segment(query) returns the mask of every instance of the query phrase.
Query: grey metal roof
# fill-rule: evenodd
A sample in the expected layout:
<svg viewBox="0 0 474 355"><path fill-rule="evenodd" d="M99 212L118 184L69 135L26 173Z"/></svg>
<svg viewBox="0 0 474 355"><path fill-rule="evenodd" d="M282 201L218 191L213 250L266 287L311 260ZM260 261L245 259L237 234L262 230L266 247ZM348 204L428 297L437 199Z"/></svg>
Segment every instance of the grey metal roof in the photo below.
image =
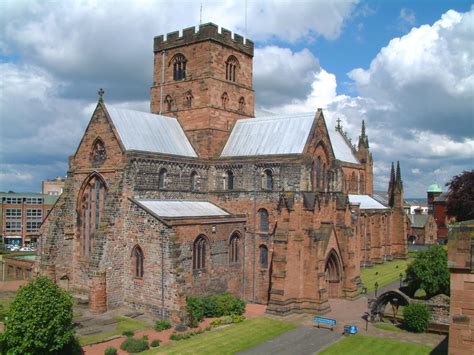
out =
<svg viewBox="0 0 474 355"><path fill-rule="evenodd" d="M388 207L386 207L380 203L370 196L368 195L357 195L349 194L349 202L352 204L360 204L360 209L385 209Z"/></svg>
<svg viewBox="0 0 474 355"><path fill-rule="evenodd" d="M374 191L372 195L372 199L373 198L378 202L385 206L388 206L389 204L389 199L388 192L384 191Z"/></svg>
<svg viewBox="0 0 474 355"><path fill-rule="evenodd" d="M412 227L417 228L424 228L429 218L429 215L419 214L416 214L412 215L408 215L408 217L410 221Z"/></svg>
<svg viewBox="0 0 474 355"><path fill-rule="evenodd" d="M166 218L187 217L225 216L229 216L230 214L219 207L209 202L205 201L177 200L137 200L137 202L158 216Z"/></svg>
<svg viewBox="0 0 474 355"><path fill-rule="evenodd" d="M345 140L342 136L340 132L328 128L328 131L335 158L341 161L358 164L361 164L355 157L351 149Z"/></svg>
<svg viewBox="0 0 474 355"><path fill-rule="evenodd" d="M314 112L309 114L289 115L282 115L238 120L235 125L227 142L220 157L245 156L274 155L285 154L298 154L302 153L315 118Z"/></svg>
<svg viewBox="0 0 474 355"><path fill-rule="evenodd" d="M191 157L198 157L184 133L178 121L174 118L144 112L122 109L106 105L107 110L126 150L135 150Z"/></svg>

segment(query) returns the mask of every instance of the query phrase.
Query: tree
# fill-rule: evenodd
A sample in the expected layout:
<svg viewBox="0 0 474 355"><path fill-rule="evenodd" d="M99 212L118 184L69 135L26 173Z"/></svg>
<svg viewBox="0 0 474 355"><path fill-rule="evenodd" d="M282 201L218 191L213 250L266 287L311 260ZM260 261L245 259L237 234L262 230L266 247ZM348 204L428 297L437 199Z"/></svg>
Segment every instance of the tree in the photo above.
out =
<svg viewBox="0 0 474 355"><path fill-rule="evenodd" d="M453 177L451 181L445 185L450 187L447 197L447 214L450 216L455 217L457 221L462 221L474 219L474 170L469 171L465 171L461 174Z"/></svg>
<svg viewBox="0 0 474 355"><path fill-rule="evenodd" d="M408 267L406 273L406 279L409 287L413 293L420 288L426 292L427 298L443 293L448 295L450 290L450 276L447 264L447 251L441 246L432 246L426 251L418 252L415 259Z"/></svg>
<svg viewBox="0 0 474 355"><path fill-rule="evenodd" d="M11 306L5 326L5 335L7 354L59 354L70 348L74 342L74 331L72 325L73 314L72 307L73 303L70 295L58 286L48 277L41 276L29 281L27 285L20 288Z"/></svg>

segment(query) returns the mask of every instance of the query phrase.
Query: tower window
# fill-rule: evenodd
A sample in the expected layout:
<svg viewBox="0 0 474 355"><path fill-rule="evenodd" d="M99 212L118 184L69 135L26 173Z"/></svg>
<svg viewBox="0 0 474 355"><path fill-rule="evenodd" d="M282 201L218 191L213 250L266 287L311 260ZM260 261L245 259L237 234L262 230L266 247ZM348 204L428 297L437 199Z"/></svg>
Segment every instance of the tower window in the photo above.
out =
<svg viewBox="0 0 474 355"><path fill-rule="evenodd" d="M263 178L262 185L263 189L269 190L273 190L273 175L271 170L267 169L266 169L263 174Z"/></svg>
<svg viewBox="0 0 474 355"><path fill-rule="evenodd" d="M259 226L260 232L265 233L267 233L269 230L269 215L267 210L262 208L258 211L259 219Z"/></svg>
<svg viewBox="0 0 474 355"><path fill-rule="evenodd" d="M193 171L190 176L190 190L192 191L196 191L197 189L197 172Z"/></svg>
<svg viewBox="0 0 474 355"><path fill-rule="evenodd" d="M186 63L187 61L185 57L180 53L179 53L172 57L173 69L173 79L176 80L181 80L186 78Z"/></svg>
<svg viewBox="0 0 474 355"><path fill-rule="evenodd" d="M236 57L232 55L227 59L226 64L226 80L229 80L235 82L236 80L236 72L237 68L239 65L239 63Z"/></svg>
<svg viewBox="0 0 474 355"><path fill-rule="evenodd" d="M169 95L167 95L165 99L165 101L167 105L167 109L168 111L172 111L173 109L173 100L171 96Z"/></svg>
<svg viewBox="0 0 474 355"><path fill-rule="evenodd" d="M226 182L227 182L226 186L227 190L233 190L234 188L234 176L233 172L229 170L228 172L227 170Z"/></svg>
<svg viewBox="0 0 474 355"><path fill-rule="evenodd" d="M245 111L245 101L244 97L240 97L239 102L239 106L238 111L242 113Z"/></svg>
<svg viewBox="0 0 474 355"><path fill-rule="evenodd" d="M222 106L225 110L226 109L229 98L228 99L228 94L225 92L224 92L221 97L222 102Z"/></svg>
<svg viewBox="0 0 474 355"><path fill-rule="evenodd" d="M268 268L268 249L265 245L261 245L259 246L260 258L260 266L263 268Z"/></svg>
<svg viewBox="0 0 474 355"><path fill-rule="evenodd" d="M239 262L239 247L240 239L239 235L236 231L231 237L230 239L229 248L229 262L231 263L235 263Z"/></svg>
<svg viewBox="0 0 474 355"><path fill-rule="evenodd" d="M185 96L185 105L187 108L191 108L192 106L192 104L193 96L191 91L188 91Z"/></svg>

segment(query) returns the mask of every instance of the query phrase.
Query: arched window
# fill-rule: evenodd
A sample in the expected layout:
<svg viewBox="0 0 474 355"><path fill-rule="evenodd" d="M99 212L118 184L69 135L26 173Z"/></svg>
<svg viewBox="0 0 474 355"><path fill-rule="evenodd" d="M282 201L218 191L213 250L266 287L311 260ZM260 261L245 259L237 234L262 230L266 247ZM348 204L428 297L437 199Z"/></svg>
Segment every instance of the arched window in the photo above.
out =
<svg viewBox="0 0 474 355"><path fill-rule="evenodd" d="M327 174L326 169L326 165L324 162L323 166L322 175L322 189L324 190L326 188Z"/></svg>
<svg viewBox="0 0 474 355"><path fill-rule="evenodd" d="M134 270L134 276L137 278L142 278L144 273L143 266L143 258L144 260L143 252L140 246L136 245L133 249L132 254Z"/></svg>
<svg viewBox="0 0 474 355"><path fill-rule="evenodd" d="M225 91L221 96L222 106L225 110L227 107L228 99L229 101L228 95Z"/></svg>
<svg viewBox="0 0 474 355"><path fill-rule="evenodd" d="M188 91L185 96L185 107L190 108L192 107L192 104L193 96L191 91Z"/></svg>
<svg viewBox="0 0 474 355"><path fill-rule="evenodd" d="M271 170L267 169L266 169L263 174L263 179L262 183L263 189L269 190L273 190L273 175Z"/></svg>
<svg viewBox="0 0 474 355"><path fill-rule="evenodd" d="M268 268L268 248L264 245L260 245L259 248L259 254L260 267L263 268Z"/></svg>
<svg viewBox="0 0 474 355"><path fill-rule="evenodd" d="M166 182L167 170L164 168L162 168L159 173L159 179L158 184L159 182L159 189L161 189L161 190L166 188Z"/></svg>
<svg viewBox="0 0 474 355"><path fill-rule="evenodd" d="M196 171L192 171L191 175L190 176L190 190L192 191L196 191L197 189L197 177L198 175Z"/></svg>
<svg viewBox="0 0 474 355"><path fill-rule="evenodd" d="M321 185L321 158L322 157L318 156L316 162L316 189L319 189Z"/></svg>
<svg viewBox="0 0 474 355"><path fill-rule="evenodd" d="M232 55L227 59L226 64L226 80L229 80L235 82L236 80L236 70L239 65L239 63L236 57Z"/></svg>
<svg viewBox="0 0 474 355"><path fill-rule="evenodd" d="M360 193L364 194L365 192L365 184L364 175L365 174L361 173L360 178L360 188L359 186Z"/></svg>
<svg viewBox="0 0 474 355"><path fill-rule="evenodd" d="M201 235L195 241L193 247L193 268L194 270L198 270L205 269L206 265L206 258L207 240L205 236Z"/></svg>
<svg viewBox="0 0 474 355"><path fill-rule="evenodd" d="M172 111L173 109L173 100L171 96L169 95L168 95L165 97L165 101L167 105L167 109L168 111Z"/></svg>
<svg viewBox="0 0 474 355"><path fill-rule="evenodd" d="M81 255L87 257L91 256L94 237L99 226L102 215L103 208L105 204L107 192L105 182L97 175L92 175L87 182L83 186L80 196L80 205L79 216L81 232Z"/></svg>
<svg viewBox="0 0 474 355"><path fill-rule="evenodd" d="M244 97L240 97L239 102L239 106L238 111L242 113L245 111L245 101Z"/></svg>
<svg viewBox="0 0 474 355"><path fill-rule="evenodd" d="M233 233L230 239L229 246L229 262L231 263L235 263L239 262L239 248L240 238L239 234L236 232L234 233Z"/></svg>
<svg viewBox="0 0 474 355"><path fill-rule="evenodd" d="M226 186L227 190L233 190L234 188L234 176L233 172L229 170L228 172L227 170L226 182Z"/></svg>
<svg viewBox="0 0 474 355"><path fill-rule="evenodd" d="M174 56L173 57L171 61L173 64L173 79L176 80L181 80L186 78L186 63L187 61L185 57L180 53L179 53Z"/></svg>
<svg viewBox="0 0 474 355"><path fill-rule="evenodd" d="M259 219L259 231L265 233L269 231L269 215L267 211L267 210L262 208L258 211Z"/></svg>
<svg viewBox="0 0 474 355"><path fill-rule="evenodd" d="M355 172L352 172L350 184L350 190L354 191L357 190L357 186L356 186L357 184L356 179Z"/></svg>

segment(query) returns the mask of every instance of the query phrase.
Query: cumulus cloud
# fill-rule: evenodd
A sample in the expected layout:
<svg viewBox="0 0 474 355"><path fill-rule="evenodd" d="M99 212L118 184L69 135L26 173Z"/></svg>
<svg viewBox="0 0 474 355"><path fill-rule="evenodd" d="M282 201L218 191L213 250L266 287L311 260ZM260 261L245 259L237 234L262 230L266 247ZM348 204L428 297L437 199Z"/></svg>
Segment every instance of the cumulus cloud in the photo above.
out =
<svg viewBox="0 0 474 355"><path fill-rule="evenodd" d="M410 28L416 24L416 17L414 11L410 9L406 8L402 8L400 11L400 14L398 18L398 23L401 30L406 30L408 26Z"/></svg>

